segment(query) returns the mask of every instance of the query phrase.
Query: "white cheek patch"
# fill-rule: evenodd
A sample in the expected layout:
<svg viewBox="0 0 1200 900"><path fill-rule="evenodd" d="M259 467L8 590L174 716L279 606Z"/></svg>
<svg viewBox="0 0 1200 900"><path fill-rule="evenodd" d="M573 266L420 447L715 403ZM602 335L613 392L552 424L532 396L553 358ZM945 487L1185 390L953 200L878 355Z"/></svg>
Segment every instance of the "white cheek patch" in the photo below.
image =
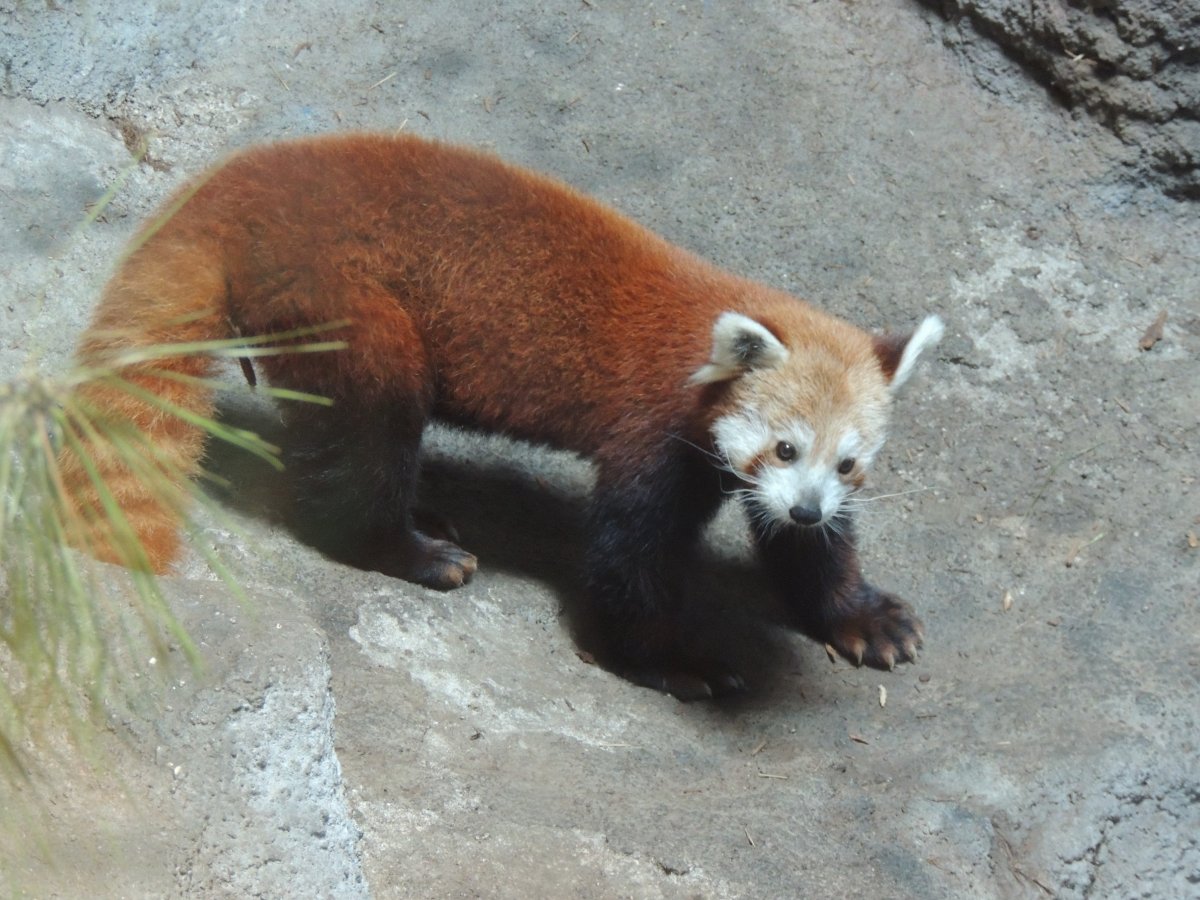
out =
<svg viewBox="0 0 1200 900"><path fill-rule="evenodd" d="M734 469L744 472L762 452L764 447L768 446L771 436L767 423L754 410L722 416L715 421L712 428L712 434L718 450Z"/></svg>

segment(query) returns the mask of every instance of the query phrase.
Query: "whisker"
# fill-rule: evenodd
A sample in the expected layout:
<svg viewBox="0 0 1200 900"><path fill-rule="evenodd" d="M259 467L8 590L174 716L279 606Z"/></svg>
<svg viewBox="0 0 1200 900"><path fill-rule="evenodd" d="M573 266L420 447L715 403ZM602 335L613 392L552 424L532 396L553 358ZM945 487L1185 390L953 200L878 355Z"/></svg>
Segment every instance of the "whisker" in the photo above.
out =
<svg viewBox="0 0 1200 900"><path fill-rule="evenodd" d="M867 496L860 496L850 495L845 499L854 499L855 502L862 504L873 502L878 500L894 498L933 490L932 487L927 486L886 494Z"/></svg>
<svg viewBox="0 0 1200 900"><path fill-rule="evenodd" d="M827 539L830 534L839 537L844 537L849 530L852 524L851 516L846 513L850 512L844 508L838 510L827 522L824 527L827 531Z"/></svg>
<svg viewBox="0 0 1200 900"><path fill-rule="evenodd" d="M752 499L757 495L755 490L747 488L741 488L732 490L722 490L723 494L729 497L733 497L742 500Z"/></svg>
<svg viewBox="0 0 1200 900"><path fill-rule="evenodd" d="M677 434L672 433L667 436L695 449L705 456L716 461L719 465L724 466L729 465L728 461L721 455L705 448Z"/></svg>
<svg viewBox="0 0 1200 900"><path fill-rule="evenodd" d="M754 492L746 491L743 499L749 501L742 503L753 532L760 538L769 539L784 528L787 523L779 520L767 507L759 503L753 502L755 498Z"/></svg>
<svg viewBox="0 0 1200 900"><path fill-rule="evenodd" d="M670 433L668 437L693 448L712 461L718 470L729 474L740 481L748 483L756 487L760 485L760 479L751 474L738 470L723 452L716 451L707 449L675 433Z"/></svg>

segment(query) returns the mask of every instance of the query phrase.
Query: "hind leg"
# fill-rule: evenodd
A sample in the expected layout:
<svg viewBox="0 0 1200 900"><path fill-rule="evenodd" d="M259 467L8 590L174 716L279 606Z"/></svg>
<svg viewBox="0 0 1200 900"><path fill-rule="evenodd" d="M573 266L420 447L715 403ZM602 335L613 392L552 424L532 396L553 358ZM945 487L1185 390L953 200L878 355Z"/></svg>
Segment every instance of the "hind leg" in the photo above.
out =
<svg viewBox="0 0 1200 900"><path fill-rule="evenodd" d="M296 529L304 539L337 560L439 589L458 587L470 579L476 568L476 558L448 540L432 537L414 524L412 505L417 483L419 446L424 420L419 412L401 405L365 408L344 400L331 408L306 408L289 412L286 461L296 496Z"/></svg>
<svg viewBox="0 0 1200 900"><path fill-rule="evenodd" d="M296 529L304 539L336 559L435 588L448 589L467 583L476 569L476 558L452 542L429 535L414 523L413 507L419 468L419 444L433 399L432 378L421 338L410 318L391 298L342 287L339 305L330 318L346 315L354 324L333 336L347 339L348 349L318 354L284 354L263 360L272 383L322 395L334 401L331 407L289 402L284 410L287 429L285 459L296 497ZM254 331L266 330L257 322Z"/></svg>

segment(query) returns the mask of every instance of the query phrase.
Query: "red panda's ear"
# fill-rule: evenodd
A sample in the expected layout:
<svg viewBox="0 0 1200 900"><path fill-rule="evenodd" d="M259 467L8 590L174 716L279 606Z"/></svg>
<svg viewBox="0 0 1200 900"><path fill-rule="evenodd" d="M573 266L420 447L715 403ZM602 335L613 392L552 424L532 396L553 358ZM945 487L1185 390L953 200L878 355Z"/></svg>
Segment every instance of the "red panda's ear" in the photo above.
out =
<svg viewBox="0 0 1200 900"><path fill-rule="evenodd" d="M929 316L910 335L886 336L877 336L874 340L874 351L892 391L899 389L910 377L920 356L925 349L936 344L941 337L944 329L941 319L936 316Z"/></svg>
<svg viewBox="0 0 1200 900"><path fill-rule="evenodd" d="M760 323L744 315L733 312L724 312L715 321L712 333L713 343L710 360L690 377L689 382L693 384L705 384L731 380L750 370L776 366L788 358L788 350L770 330Z"/></svg>

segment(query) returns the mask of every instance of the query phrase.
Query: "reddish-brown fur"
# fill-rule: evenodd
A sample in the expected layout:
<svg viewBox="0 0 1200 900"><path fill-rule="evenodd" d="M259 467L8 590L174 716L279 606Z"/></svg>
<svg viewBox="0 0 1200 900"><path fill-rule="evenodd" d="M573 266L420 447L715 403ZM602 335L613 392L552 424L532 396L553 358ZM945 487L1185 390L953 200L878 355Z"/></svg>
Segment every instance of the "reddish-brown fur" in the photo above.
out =
<svg viewBox="0 0 1200 900"><path fill-rule="evenodd" d="M272 381L363 404L420 394L444 417L551 443L596 457L600 466L636 467L647 442L686 422L694 439L713 411L702 402L714 392L684 386L709 354L712 322L723 309L748 310L777 331L818 330L870 357L868 336L793 299L723 272L563 184L474 151L403 136L356 135L318 138L248 150L188 186L152 220L108 286L80 354L85 360L112 348L111 332L122 333L121 344L230 337L229 320L245 334L266 334L348 318L350 350L330 355L284 355L262 361ZM126 509L157 571L164 570L178 550L170 520L148 495L129 499ZM196 431L120 396L112 402L176 448L183 473L195 473L202 443ZM143 384L202 414L212 410L206 393L144 375ZM89 495L81 472L68 462L68 484ZM191 358L170 364L199 374L204 361ZM435 373L436 397L429 395L430 372Z"/></svg>

